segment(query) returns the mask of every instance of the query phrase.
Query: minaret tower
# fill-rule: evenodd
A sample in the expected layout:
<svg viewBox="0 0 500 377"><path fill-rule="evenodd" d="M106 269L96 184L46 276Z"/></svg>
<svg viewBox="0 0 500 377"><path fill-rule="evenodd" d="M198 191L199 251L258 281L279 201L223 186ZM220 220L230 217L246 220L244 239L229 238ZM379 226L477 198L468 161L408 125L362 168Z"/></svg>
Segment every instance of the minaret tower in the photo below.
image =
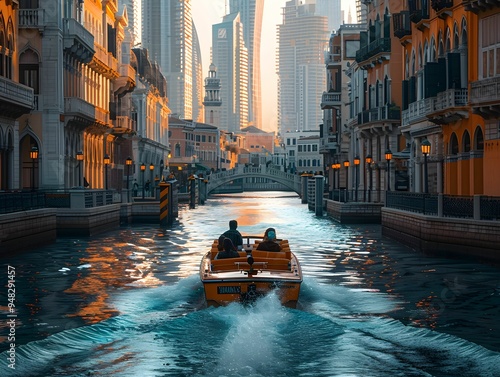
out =
<svg viewBox="0 0 500 377"><path fill-rule="evenodd" d="M205 78L205 95L203 103L205 110L205 122L216 127L220 127L220 108L222 101L220 95L220 89L221 87L220 80L217 76L217 70L216 66L212 63L209 68L209 74L207 78Z"/></svg>

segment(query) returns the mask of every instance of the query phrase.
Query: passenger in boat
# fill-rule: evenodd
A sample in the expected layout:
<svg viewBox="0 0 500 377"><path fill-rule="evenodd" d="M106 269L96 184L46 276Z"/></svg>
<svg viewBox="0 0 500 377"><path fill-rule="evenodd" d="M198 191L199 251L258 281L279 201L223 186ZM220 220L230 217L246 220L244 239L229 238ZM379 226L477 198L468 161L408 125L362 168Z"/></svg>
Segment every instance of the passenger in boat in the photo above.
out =
<svg viewBox="0 0 500 377"><path fill-rule="evenodd" d="M234 246L235 245L236 246L238 250L242 250L243 240L241 233L237 230L238 224L236 220L230 220L229 223L229 230L225 231L223 235L231 240Z"/></svg>
<svg viewBox="0 0 500 377"><path fill-rule="evenodd" d="M226 237L223 235L221 235L218 240L218 242L217 247L218 251L223 251L224 249L224 244L223 246L224 240Z"/></svg>
<svg viewBox="0 0 500 377"><path fill-rule="evenodd" d="M216 259L237 258L239 257L239 255L235 248L235 247L232 242L229 238L225 238L223 241L223 250L218 252L215 258Z"/></svg>
<svg viewBox="0 0 500 377"><path fill-rule="evenodd" d="M263 241L258 244L257 249L257 250L268 251L273 251L277 252L281 251L281 247L277 241L276 238L276 232L274 228L268 228L265 232L265 234L263 238Z"/></svg>

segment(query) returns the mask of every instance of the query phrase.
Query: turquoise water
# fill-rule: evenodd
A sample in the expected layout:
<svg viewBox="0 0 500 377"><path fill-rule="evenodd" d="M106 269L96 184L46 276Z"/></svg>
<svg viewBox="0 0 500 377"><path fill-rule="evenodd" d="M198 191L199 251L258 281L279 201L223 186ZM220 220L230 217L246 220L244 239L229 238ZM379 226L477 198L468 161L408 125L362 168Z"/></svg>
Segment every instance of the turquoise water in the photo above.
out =
<svg viewBox="0 0 500 377"><path fill-rule="evenodd" d="M500 329L500 275L497 267L462 259L447 259L424 255L380 235L380 226L343 226L326 217L317 217L295 196L275 192L213 197L195 210L181 208L178 221L168 230L149 225L126 227L95 238L64 238L47 247L2 259L2 281L7 282L7 264L16 268L16 336L15 370L8 368L7 342L1 342L0 375L13 376L352 376L500 376L500 341L497 336ZM304 278L298 309L283 308L273 295L260 299L254 306L244 307L237 304L219 308L205 308L202 288L197 274L199 263L208 243L226 229L230 219L237 219L241 233L260 234L269 226L275 227L279 236L287 239L302 263ZM8 330L6 288L1 297L3 330Z"/></svg>

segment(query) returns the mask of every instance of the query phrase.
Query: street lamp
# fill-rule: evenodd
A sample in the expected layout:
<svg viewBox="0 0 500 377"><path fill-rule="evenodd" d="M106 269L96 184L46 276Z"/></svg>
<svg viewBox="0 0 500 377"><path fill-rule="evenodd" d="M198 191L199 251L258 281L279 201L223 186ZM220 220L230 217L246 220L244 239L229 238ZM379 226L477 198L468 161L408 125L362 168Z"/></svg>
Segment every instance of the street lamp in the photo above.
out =
<svg viewBox="0 0 500 377"><path fill-rule="evenodd" d="M76 154L76 159L78 162L79 185L77 186L81 187L82 169L82 162L84 159L84 155L82 151L78 151Z"/></svg>
<svg viewBox="0 0 500 377"><path fill-rule="evenodd" d="M354 158L355 172L355 200L357 203L358 199L358 180L359 168L360 160L359 156L355 156Z"/></svg>
<svg viewBox="0 0 500 377"><path fill-rule="evenodd" d="M31 149L30 153L30 157L32 161L32 177L31 188L33 192L35 189L35 162L38 158L39 152L37 147L35 146L34 145Z"/></svg>
<svg viewBox="0 0 500 377"><path fill-rule="evenodd" d="M387 164L387 191L390 191L390 162L392 158L392 153L390 149L387 149L385 153L385 157Z"/></svg>
<svg viewBox="0 0 500 377"><path fill-rule="evenodd" d="M150 180L149 189L152 191L154 191L154 187L153 183L154 181L153 177L154 173L154 169L155 167L153 163L151 162L149 166L150 174ZM151 196L153 195L148 195Z"/></svg>
<svg viewBox="0 0 500 377"><path fill-rule="evenodd" d="M143 162L140 166L140 169L142 173L142 199L144 199L145 195L145 191L144 187L145 185L144 176L146 168L145 164Z"/></svg>
<svg viewBox="0 0 500 377"><path fill-rule="evenodd" d="M427 157L430 153L431 147L431 143L427 140L429 139L424 139L421 144L421 149L422 153L424 156L424 192L426 193L430 192L428 190L428 174Z"/></svg>
<svg viewBox="0 0 500 377"><path fill-rule="evenodd" d="M164 182L163 175L164 166L164 162L162 159L160 162L160 181L163 182Z"/></svg>
<svg viewBox="0 0 500 377"><path fill-rule="evenodd" d="M131 201L130 200L129 183L129 175L130 167L133 163L133 161L130 156L126 159L127 173L127 202Z"/></svg>
<svg viewBox="0 0 500 377"><path fill-rule="evenodd" d="M110 163L110 156L107 154L105 154L103 160L105 168L105 188L107 191L108 187L108 176L107 172L108 166Z"/></svg>
<svg viewBox="0 0 500 377"><path fill-rule="evenodd" d="M366 162L369 174L369 185L368 198L368 202L371 202L372 181L372 173L371 164L373 161L372 157L369 153L365 158L365 162Z"/></svg>

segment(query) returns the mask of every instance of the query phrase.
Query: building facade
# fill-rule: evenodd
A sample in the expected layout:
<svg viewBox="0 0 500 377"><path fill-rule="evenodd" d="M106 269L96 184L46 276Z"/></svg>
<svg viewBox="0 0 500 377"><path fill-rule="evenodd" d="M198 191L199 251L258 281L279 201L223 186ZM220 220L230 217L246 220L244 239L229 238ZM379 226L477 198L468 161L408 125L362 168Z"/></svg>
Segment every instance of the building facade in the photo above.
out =
<svg viewBox="0 0 500 377"><path fill-rule="evenodd" d="M161 71L168 83L169 106L172 112L181 118L188 119L198 118L200 114L199 105L201 101L199 86L201 82L201 60L199 42L193 22L191 8L191 0L175 0L170 1L142 1L142 47L148 48L150 59L157 62L161 66ZM196 86L198 91L193 90Z"/></svg>
<svg viewBox="0 0 500 377"><path fill-rule="evenodd" d="M220 92L222 98L220 124L218 125L221 130L232 132L237 132L248 125L249 113L249 93L248 89L249 81L249 72L248 51L245 45L243 35L243 25L241 21L239 13L225 15L222 22L212 26L212 50L213 62L217 68L217 75L220 80L221 87Z"/></svg>
<svg viewBox="0 0 500 377"><path fill-rule="evenodd" d="M0 4L0 147L0 191L17 190L23 187L33 188L38 186L39 178L38 159L31 159L30 153L34 147L38 154L40 147L39 139L33 129L23 134L21 139L18 119L21 115L31 113L35 103L35 95L39 95L39 85L30 86L30 81L25 79L25 75L30 76L25 67L21 70L19 63L20 56L22 52L18 43L19 38L18 19L18 2L2 2ZM32 56L35 66L39 62Z"/></svg>
<svg viewBox="0 0 500 377"><path fill-rule="evenodd" d="M243 36L248 52L248 70L249 82L248 86L249 92L248 98L249 104L249 117L248 124L256 127L262 129L262 110L261 87L260 51L262 24L264 5L264 0L230 0L230 12L235 13L239 12L241 21L243 25Z"/></svg>
<svg viewBox="0 0 500 377"><path fill-rule="evenodd" d="M282 135L289 131L317 129L322 120L322 112L318 105L318 101L326 85L324 65L324 52L327 48L328 40L330 33L328 29L328 17L316 15L315 3L292 0L287 2L283 11L283 23L278 26L278 48L279 52L278 65L278 133Z"/></svg>

